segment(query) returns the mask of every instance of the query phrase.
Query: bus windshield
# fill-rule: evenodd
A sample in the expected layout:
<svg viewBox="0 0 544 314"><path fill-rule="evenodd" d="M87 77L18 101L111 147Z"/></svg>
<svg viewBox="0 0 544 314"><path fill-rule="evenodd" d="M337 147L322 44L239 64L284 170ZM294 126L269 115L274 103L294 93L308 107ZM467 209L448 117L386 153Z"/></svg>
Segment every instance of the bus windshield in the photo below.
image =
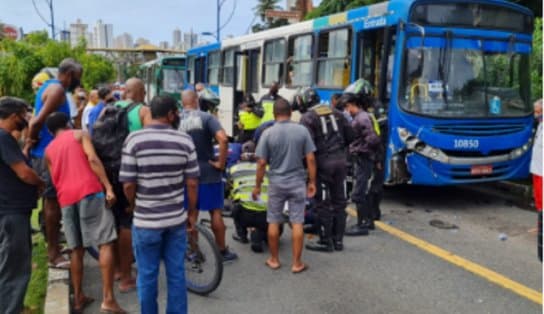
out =
<svg viewBox="0 0 544 314"><path fill-rule="evenodd" d="M178 93L182 91L184 87L184 81L185 71L180 69L163 68L163 75L162 86L164 91L170 93Z"/></svg>
<svg viewBox="0 0 544 314"><path fill-rule="evenodd" d="M408 111L429 116L449 118L514 117L526 116L531 113L531 107L529 101L529 57L528 53L504 52L491 52L478 49L454 49L427 47L407 48L400 85L399 98L400 107Z"/></svg>

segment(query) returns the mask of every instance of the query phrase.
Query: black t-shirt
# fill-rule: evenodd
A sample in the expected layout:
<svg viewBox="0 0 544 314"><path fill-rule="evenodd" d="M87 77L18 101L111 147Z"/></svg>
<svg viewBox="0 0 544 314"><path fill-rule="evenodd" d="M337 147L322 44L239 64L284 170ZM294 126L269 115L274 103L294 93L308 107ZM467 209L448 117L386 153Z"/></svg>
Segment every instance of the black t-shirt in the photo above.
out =
<svg viewBox="0 0 544 314"><path fill-rule="evenodd" d="M22 161L29 163L24 156L17 142L13 136L4 130L0 128L0 214L29 213L32 209L36 207L37 199L37 191L36 187L25 183L21 180L11 168L10 165Z"/></svg>

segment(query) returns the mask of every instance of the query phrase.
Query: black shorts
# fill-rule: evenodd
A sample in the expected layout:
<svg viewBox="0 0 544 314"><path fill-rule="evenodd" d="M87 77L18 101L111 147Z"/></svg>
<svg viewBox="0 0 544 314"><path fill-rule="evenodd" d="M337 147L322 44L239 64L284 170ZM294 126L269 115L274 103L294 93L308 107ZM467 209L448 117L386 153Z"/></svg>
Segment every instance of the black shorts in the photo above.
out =
<svg viewBox="0 0 544 314"><path fill-rule="evenodd" d="M106 172L111 184L113 185L114 193L116 196L117 200L112 209L117 229L123 228L126 229L131 229L132 227L133 214L126 211L128 206L128 202L124 194L123 184L119 182L118 177L119 170L113 169L107 169L106 167Z"/></svg>
<svg viewBox="0 0 544 314"><path fill-rule="evenodd" d="M45 181L45 187L42 197L50 199L57 199L57 192L55 187L53 183L47 166L44 158L34 157L31 159L32 167L37 174Z"/></svg>

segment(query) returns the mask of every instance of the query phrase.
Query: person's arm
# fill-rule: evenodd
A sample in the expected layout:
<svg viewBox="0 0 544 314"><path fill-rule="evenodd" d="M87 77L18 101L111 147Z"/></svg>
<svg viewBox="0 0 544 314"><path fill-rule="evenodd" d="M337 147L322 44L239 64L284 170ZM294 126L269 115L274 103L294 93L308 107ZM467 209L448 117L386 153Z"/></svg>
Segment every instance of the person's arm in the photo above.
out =
<svg viewBox="0 0 544 314"><path fill-rule="evenodd" d="M41 130L48 116L52 113L57 110L60 105L64 102L66 96L63 88L59 85L49 85L47 95L44 95L43 106L41 110L38 115L32 118L29 123L29 127L28 136L25 141L25 145L23 151L23 152L27 157L31 148L37 143L40 130Z"/></svg>
<svg viewBox="0 0 544 314"><path fill-rule="evenodd" d="M10 167L15 173L20 180L30 185L35 185L39 187L45 184L43 180L38 176L34 170L27 165L25 161L21 160L16 162L9 165Z"/></svg>
<svg viewBox="0 0 544 314"><path fill-rule="evenodd" d="M123 183L123 191L128 203L128 208L127 206L126 211L130 213L134 211L135 206L136 194L136 186L137 186L135 182L127 182Z"/></svg>
<svg viewBox="0 0 544 314"><path fill-rule="evenodd" d="M140 108L139 115L140 113L140 119L142 123L142 126L145 126L152 122L151 112L149 107L145 105L142 105Z"/></svg>
<svg viewBox="0 0 544 314"><path fill-rule="evenodd" d="M305 159L306 159L308 174L308 179L307 196L310 198L314 197L316 192L316 163L315 156L313 152L309 152L311 153L306 154Z"/></svg>
<svg viewBox="0 0 544 314"><path fill-rule="evenodd" d="M267 163L265 159L261 158L260 157L257 161L256 183L255 187L252 193L253 200L258 200L259 197L261 192L261 188L264 178L266 171L266 167Z"/></svg>
<svg viewBox="0 0 544 314"><path fill-rule="evenodd" d="M209 161L209 162L212 166L218 170L223 171L225 168L228 155L228 138L225 131L222 128L221 130L215 133L215 138L219 145L219 153L218 160L216 161Z"/></svg>
<svg viewBox="0 0 544 314"><path fill-rule="evenodd" d="M95 150L90 137L87 132L79 131L75 131L74 136L81 142L84 152L86 155L90 166L92 170L97 176L104 187L106 191L106 199L109 206L113 205L116 201L116 197L113 191L113 188L107 176L103 165L101 161L98 157Z"/></svg>
<svg viewBox="0 0 544 314"><path fill-rule="evenodd" d="M189 232L193 232L198 216L197 202L198 192L198 178L186 178L186 184L188 203L188 224L187 228Z"/></svg>
<svg viewBox="0 0 544 314"><path fill-rule="evenodd" d="M192 232L197 221L198 215L197 203L198 191L198 179L200 175L200 170L197 157L196 150L192 141L189 141L189 152L186 166L184 170L183 176L185 180L187 192L188 202L188 231Z"/></svg>

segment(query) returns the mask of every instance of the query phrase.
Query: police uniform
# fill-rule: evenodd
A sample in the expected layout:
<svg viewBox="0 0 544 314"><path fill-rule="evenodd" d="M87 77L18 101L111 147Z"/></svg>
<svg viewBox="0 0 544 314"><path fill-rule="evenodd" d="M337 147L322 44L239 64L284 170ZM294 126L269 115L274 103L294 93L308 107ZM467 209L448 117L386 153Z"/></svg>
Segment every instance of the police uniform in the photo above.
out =
<svg viewBox="0 0 544 314"><path fill-rule="evenodd" d="M345 188L345 183L347 172L347 157L346 150L353 137L351 128L343 113L326 105L321 104L311 107L302 117L300 123L307 127L317 148L315 153L317 165L317 192L314 200L316 217L321 230L321 239L318 243L306 245L308 249L313 250L330 252L334 249L341 250L343 246L342 241L345 228L346 215L345 210L347 203Z"/></svg>

